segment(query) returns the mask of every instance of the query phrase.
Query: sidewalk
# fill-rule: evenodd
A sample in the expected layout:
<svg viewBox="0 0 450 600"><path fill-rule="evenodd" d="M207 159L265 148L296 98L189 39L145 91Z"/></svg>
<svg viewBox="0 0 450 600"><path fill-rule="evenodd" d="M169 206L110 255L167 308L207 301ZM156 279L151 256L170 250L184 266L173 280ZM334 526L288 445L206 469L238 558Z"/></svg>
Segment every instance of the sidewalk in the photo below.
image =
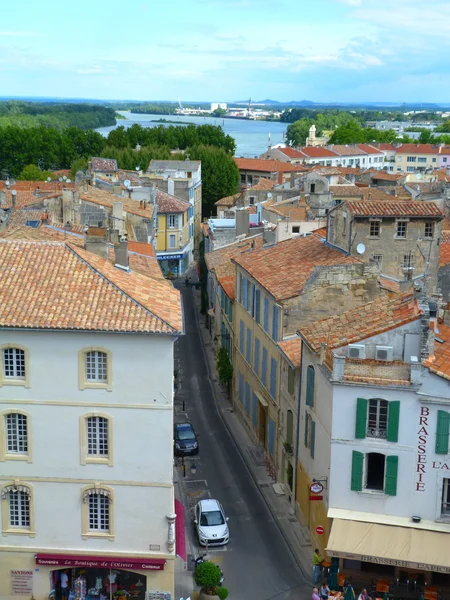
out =
<svg viewBox="0 0 450 600"><path fill-rule="evenodd" d="M232 409L232 405L227 393L222 390L218 377L213 342L205 323L205 316L200 314L200 290L192 289L195 301L197 324L199 329L214 392L220 414L240 453L255 484L259 489L294 558L307 582L312 580L312 556L313 552L308 530L300 524L296 518L292 507L284 496L276 494L273 486L274 482L267 472L263 459L261 460L261 447L256 445L251 439L244 426Z"/></svg>

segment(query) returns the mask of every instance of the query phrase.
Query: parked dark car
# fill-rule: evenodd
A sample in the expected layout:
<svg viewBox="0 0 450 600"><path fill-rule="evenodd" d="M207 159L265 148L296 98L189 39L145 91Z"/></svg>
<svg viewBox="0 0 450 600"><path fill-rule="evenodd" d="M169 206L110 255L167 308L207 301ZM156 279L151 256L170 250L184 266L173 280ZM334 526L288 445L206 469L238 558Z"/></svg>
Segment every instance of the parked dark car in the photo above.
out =
<svg viewBox="0 0 450 600"><path fill-rule="evenodd" d="M194 455L198 453L199 447L196 434L192 426L189 422L175 424L174 429L174 455L179 456Z"/></svg>

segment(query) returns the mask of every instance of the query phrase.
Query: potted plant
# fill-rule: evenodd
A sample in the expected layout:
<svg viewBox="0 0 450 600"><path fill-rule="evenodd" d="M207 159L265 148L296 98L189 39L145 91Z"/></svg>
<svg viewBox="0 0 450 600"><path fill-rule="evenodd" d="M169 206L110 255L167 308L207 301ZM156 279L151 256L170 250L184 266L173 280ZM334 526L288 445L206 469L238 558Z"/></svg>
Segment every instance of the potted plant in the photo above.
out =
<svg viewBox="0 0 450 600"><path fill-rule="evenodd" d="M197 585L202 587L199 596L199 600L225 600L228 596L228 590L220 585L222 575L218 566L210 561L205 561L197 565L194 574L194 578Z"/></svg>

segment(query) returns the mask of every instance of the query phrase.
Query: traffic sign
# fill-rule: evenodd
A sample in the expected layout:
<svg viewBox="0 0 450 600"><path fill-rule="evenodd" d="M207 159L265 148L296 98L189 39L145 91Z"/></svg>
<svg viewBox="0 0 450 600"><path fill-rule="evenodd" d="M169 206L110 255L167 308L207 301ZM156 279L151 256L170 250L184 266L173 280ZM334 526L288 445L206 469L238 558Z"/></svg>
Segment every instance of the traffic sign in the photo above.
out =
<svg viewBox="0 0 450 600"><path fill-rule="evenodd" d="M316 532L319 536L320 535L324 534L324 528L321 526L317 526L316 528Z"/></svg>
<svg viewBox="0 0 450 600"><path fill-rule="evenodd" d="M322 484L319 482L313 482L310 486L310 491L314 494L316 495L321 493L323 490L324 489Z"/></svg>

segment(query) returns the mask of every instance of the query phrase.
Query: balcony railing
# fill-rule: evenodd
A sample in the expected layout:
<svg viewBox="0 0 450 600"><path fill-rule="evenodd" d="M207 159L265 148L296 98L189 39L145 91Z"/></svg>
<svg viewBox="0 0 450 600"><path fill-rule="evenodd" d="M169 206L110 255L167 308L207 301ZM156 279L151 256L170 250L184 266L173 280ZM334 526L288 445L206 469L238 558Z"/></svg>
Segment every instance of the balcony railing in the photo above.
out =
<svg viewBox="0 0 450 600"><path fill-rule="evenodd" d="M401 361L379 361L371 359L352 359L335 355L332 351L326 350L324 358L324 365L331 371L333 380L351 381L363 383L379 383L389 385L409 385L414 382L415 371L413 372L412 364ZM420 362L416 365L413 365L415 370L420 368Z"/></svg>

